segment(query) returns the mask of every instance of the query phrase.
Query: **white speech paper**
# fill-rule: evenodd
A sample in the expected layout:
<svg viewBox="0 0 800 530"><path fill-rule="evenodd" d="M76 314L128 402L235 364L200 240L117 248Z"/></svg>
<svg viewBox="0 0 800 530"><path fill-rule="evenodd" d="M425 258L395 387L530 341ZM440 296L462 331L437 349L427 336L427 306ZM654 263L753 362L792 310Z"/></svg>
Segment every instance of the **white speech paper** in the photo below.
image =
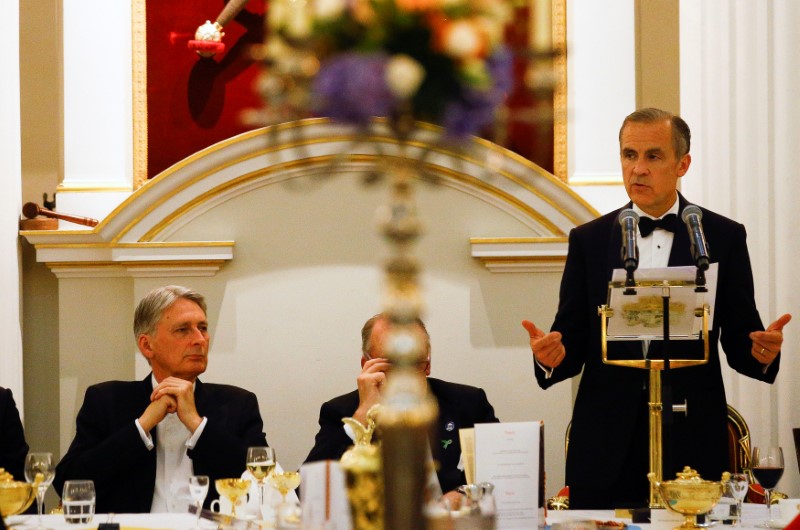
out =
<svg viewBox="0 0 800 530"><path fill-rule="evenodd" d="M475 424L475 467L476 482L490 482L494 484L494 492L497 509L497 529L529 530L537 528L539 515L541 439L542 421L533 422L521 422L482 424Z"/></svg>

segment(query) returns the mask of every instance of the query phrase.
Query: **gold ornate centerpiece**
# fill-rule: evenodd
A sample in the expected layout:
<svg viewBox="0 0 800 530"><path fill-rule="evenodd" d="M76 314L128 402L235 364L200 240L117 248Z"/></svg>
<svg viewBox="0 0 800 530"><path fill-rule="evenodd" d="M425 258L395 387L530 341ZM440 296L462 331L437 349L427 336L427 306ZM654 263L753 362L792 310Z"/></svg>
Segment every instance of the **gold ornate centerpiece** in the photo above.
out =
<svg viewBox="0 0 800 530"><path fill-rule="evenodd" d="M343 418L343 422L352 428L354 435L354 445L345 452L339 461L345 473L348 499L351 507L352 526L354 530L383 530L384 515L383 504L384 489L382 473L382 460L379 446L372 444L372 437L376 428L376 414L379 409L380 405L375 405L367 412L367 426L352 418Z"/></svg>
<svg viewBox="0 0 800 530"><path fill-rule="evenodd" d="M35 500L38 487L43 478L42 474L37 474L33 484L14 480L13 476L0 467L0 515L4 520L6 516L18 514L26 510L32 503Z"/></svg>
<svg viewBox="0 0 800 530"><path fill-rule="evenodd" d="M730 476L729 472L724 472L720 482L703 480L696 471L686 466L683 471L676 474L676 480L658 482L652 472L648 474L648 478L655 486L665 507L685 517L685 522L675 529L694 530L699 528L696 522L696 515L707 513L719 502L724 490L724 484L728 481Z"/></svg>

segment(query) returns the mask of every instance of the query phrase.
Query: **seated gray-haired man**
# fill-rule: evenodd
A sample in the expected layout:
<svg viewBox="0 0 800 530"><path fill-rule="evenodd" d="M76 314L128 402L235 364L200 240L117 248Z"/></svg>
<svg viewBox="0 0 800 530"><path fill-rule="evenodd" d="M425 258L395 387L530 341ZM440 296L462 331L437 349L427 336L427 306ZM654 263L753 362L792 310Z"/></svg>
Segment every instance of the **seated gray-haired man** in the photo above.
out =
<svg viewBox="0 0 800 530"><path fill-rule="evenodd" d="M92 479L96 489L96 510L101 513L186 512L189 502L188 480L191 475L208 475L212 482L217 478L238 477L244 471L247 447L267 445L256 396L250 392L234 386L200 382L198 376L205 372L208 363L209 337L205 298L201 294L182 286L165 286L151 291L139 302L134 319L134 333L139 350L149 362L152 372L141 381L109 381L88 387L77 418L75 438L57 468L54 483L57 493L62 491L64 481L72 479ZM206 500L206 507L217 494L212 486Z"/></svg>
<svg viewBox="0 0 800 530"><path fill-rule="evenodd" d="M367 320L362 329L362 341L361 372L357 378L357 390L334 398L322 404L319 417L320 428L315 439L315 444L305 461L310 462L327 459L339 459L353 442L341 420L345 417L353 417L365 424L366 413L371 406L379 402L387 377L390 377L391 365L384 355L384 340L390 329L391 323L384 315L378 314ZM430 337L423 322L418 320L417 325L426 338L427 359L416 367L427 376L428 389L439 405L439 419L430 436L432 455L439 464L437 475L442 490L446 495L464 483L466 479L460 463L461 455L459 429L472 427L477 423L493 423L499 421L483 389L471 386L449 382L429 377L431 370L431 358Z"/></svg>

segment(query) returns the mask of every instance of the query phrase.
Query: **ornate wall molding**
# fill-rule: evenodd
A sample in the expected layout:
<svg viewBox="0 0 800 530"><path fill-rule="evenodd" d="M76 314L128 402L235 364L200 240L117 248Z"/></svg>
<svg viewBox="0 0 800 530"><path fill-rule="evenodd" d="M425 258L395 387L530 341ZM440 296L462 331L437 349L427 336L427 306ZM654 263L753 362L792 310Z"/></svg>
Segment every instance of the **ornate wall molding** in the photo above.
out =
<svg viewBox="0 0 800 530"><path fill-rule="evenodd" d="M423 171L442 185L467 193L515 217L535 234L534 238L500 244L472 241L472 255L482 260L493 270L547 270L560 269L565 253L566 235L572 227L597 217L596 211L558 179L527 160L488 141L476 139L458 149L438 143L439 129L423 125L404 147L379 122L368 137L356 139L351 128L315 118L252 131L219 143L187 158L142 186L92 230L27 231L22 233L36 248L37 260L48 264L58 276L134 276L158 271L159 275L212 274L233 257L234 241L172 241L176 231L215 206L257 188L298 179L318 178L335 173L369 173L383 158L406 157L424 161ZM498 267L503 260L514 266Z"/></svg>

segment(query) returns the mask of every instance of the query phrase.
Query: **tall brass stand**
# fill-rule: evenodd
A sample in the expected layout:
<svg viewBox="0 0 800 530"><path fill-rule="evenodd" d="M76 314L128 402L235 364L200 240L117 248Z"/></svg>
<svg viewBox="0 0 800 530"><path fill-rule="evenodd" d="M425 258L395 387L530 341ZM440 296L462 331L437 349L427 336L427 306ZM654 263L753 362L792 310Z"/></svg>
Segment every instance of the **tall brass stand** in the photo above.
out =
<svg viewBox="0 0 800 530"><path fill-rule="evenodd" d="M423 512L423 498L427 475L428 434L438 415L437 402L428 394L425 375L414 367L425 360L427 353L423 338L418 334L415 320L421 314L422 298L418 283L419 266L410 249L420 234L420 222L417 216L413 192L413 180L416 176L414 163L408 159L398 158L388 170L391 181L392 197L382 224L383 231L390 244L391 254L386 264L385 291L385 311L392 323L392 331L384 346L387 356L394 366L384 394L378 420L381 429L384 489L384 529L389 530L418 530L425 527Z"/></svg>
<svg viewBox="0 0 800 530"><path fill-rule="evenodd" d="M614 316L614 309L605 303L597 309L601 319L602 351L602 359L605 364L650 370L649 381L649 471L655 475L656 481L650 481L649 508L662 508L655 483L663 481L663 409L661 372L665 367L665 361L661 359L644 359L612 360L608 359L608 340L607 319ZM668 368L679 368L707 364L709 356L709 347L708 328L709 306L705 304L695 309L695 316L702 319L702 337L704 341L704 357L700 359L668 359ZM644 281L636 283L636 287L661 287L665 308L665 328L668 336L668 306L671 288L680 287L695 287L694 282L681 282ZM626 289L625 282L609 282L609 301L612 289ZM686 404L674 406L675 411L686 411Z"/></svg>

